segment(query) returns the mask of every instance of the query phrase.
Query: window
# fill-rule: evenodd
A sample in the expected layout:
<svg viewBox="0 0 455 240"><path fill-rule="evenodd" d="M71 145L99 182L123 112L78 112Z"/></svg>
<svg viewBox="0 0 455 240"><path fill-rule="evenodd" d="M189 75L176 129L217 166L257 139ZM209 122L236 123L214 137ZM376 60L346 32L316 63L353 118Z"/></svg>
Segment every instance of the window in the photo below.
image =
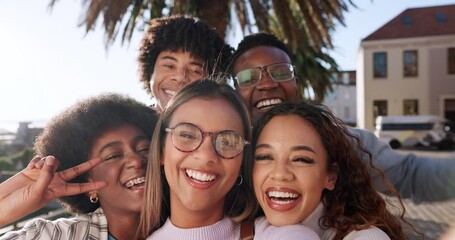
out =
<svg viewBox="0 0 455 240"><path fill-rule="evenodd" d="M373 64L374 78L386 78L387 76L387 53L385 52L377 52L373 54Z"/></svg>
<svg viewBox="0 0 455 240"><path fill-rule="evenodd" d="M449 48L448 51L448 74L455 74L455 48Z"/></svg>
<svg viewBox="0 0 455 240"><path fill-rule="evenodd" d="M419 114L418 107L418 100L414 99L405 99L403 102L403 115L417 115Z"/></svg>
<svg viewBox="0 0 455 240"><path fill-rule="evenodd" d="M409 51L404 51L403 56L403 76L406 77L416 77L418 73L418 61L417 50L407 50Z"/></svg>
<svg viewBox="0 0 455 240"><path fill-rule="evenodd" d="M387 101L385 100L374 100L373 103L373 121L375 121L375 119L379 116L387 116ZM373 126L375 123L373 122Z"/></svg>
<svg viewBox="0 0 455 240"><path fill-rule="evenodd" d="M403 25L406 26L411 26L412 24L412 18L409 16L403 16L401 20Z"/></svg>

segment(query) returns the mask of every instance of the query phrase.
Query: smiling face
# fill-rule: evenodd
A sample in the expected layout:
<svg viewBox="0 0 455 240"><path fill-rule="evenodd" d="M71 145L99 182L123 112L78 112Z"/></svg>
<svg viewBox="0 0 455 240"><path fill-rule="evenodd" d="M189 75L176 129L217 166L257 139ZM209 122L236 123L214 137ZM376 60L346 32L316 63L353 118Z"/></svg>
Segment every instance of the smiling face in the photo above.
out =
<svg viewBox="0 0 455 240"><path fill-rule="evenodd" d="M224 218L224 202L226 195L238 178L242 161L242 153L231 159L222 158L216 153L210 136L205 136L201 145L195 150L191 152L183 152L176 149L171 141L171 134L167 133L165 139L165 143L162 161L164 165L164 170L170 189L171 220L174 225L185 228L210 225ZM209 99L194 98L183 104L174 112L169 124L170 129L181 123L190 123L198 127L203 131L215 133L225 130L234 130L242 136L244 131L239 113L225 100L220 97Z"/></svg>
<svg viewBox="0 0 455 240"><path fill-rule="evenodd" d="M262 74L262 78L258 84L252 87L246 89L242 89L237 86L236 89L240 94L250 113L253 123L254 123L272 106L282 102L291 102L299 100L297 80L295 78L285 82L276 82L272 80L267 72L263 70ZM277 63L290 63L290 60L287 54L279 48L268 46L259 46L250 49L241 55L235 62L233 71L234 76L241 71L250 68L266 66Z"/></svg>
<svg viewBox="0 0 455 240"><path fill-rule="evenodd" d="M163 110L169 101L182 87L189 83L200 79L207 75L204 64L204 61L191 55L190 53L179 50L174 52L168 50L166 51L162 51L158 56L154 68L154 72L151 78L151 87L153 95L157 100L158 109Z"/></svg>
<svg viewBox="0 0 455 240"><path fill-rule="evenodd" d="M89 158L94 158L99 157L104 161L92 169L89 174L89 179L96 181L106 181L109 185L105 188L98 190L100 204L106 214L110 216L115 215L117 219L127 216L138 216L141 210L145 175L145 165L148 156L150 145L150 141L146 135L138 128L130 124L126 124L106 131L94 142Z"/></svg>
<svg viewBox="0 0 455 240"><path fill-rule="evenodd" d="M281 226L299 223L307 218L315 209L321 201L322 191L326 189L333 190L336 180L336 174L327 172L327 153L324 148L318 133L309 122L296 115L286 115L273 117L261 131L255 148L253 178L255 194L268 220L272 225Z"/></svg>

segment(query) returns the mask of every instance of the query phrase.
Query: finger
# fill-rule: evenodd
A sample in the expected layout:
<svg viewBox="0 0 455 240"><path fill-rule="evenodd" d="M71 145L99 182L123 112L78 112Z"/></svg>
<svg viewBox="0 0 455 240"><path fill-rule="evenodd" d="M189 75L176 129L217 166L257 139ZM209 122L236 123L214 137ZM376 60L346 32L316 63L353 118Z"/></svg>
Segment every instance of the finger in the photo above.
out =
<svg viewBox="0 0 455 240"><path fill-rule="evenodd" d="M107 186L107 182L101 181L95 181L97 182L77 183L71 183L65 184L65 186L60 188L60 190L54 190L54 191L56 195L55 197L67 196L71 195L75 195L91 191L98 190Z"/></svg>
<svg viewBox="0 0 455 240"><path fill-rule="evenodd" d="M97 165L102 162L101 158L97 158L93 159L83 163L71 168L65 170L58 173L61 178L65 181L68 181L81 174L91 169Z"/></svg>
<svg viewBox="0 0 455 240"><path fill-rule="evenodd" d="M40 191L37 193L44 193L47 188L53 179L56 168L55 165L56 159L53 157L47 157L45 160L44 164L40 172L40 175L36 182L36 186L38 191Z"/></svg>
<svg viewBox="0 0 455 240"><path fill-rule="evenodd" d="M41 161L42 158L40 156L36 156L34 157L33 157L31 161L28 164L26 168L28 169L32 169L35 168L36 163L40 161Z"/></svg>
<svg viewBox="0 0 455 240"><path fill-rule="evenodd" d="M39 161L35 163L35 168L40 169L43 167L46 159L47 158L49 157L45 157L43 158Z"/></svg>

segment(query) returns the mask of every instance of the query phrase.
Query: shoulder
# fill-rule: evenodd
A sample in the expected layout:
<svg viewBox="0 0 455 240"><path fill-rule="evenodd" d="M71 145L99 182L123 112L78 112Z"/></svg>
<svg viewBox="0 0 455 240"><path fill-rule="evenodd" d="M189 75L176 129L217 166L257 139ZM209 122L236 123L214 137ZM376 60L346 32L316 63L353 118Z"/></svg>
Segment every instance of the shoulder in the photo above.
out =
<svg viewBox="0 0 455 240"><path fill-rule="evenodd" d="M22 229L5 234L1 239L66 239L70 240L75 239L85 239L89 235L95 239L107 239L108 232L107 223L103 213L101 218L100 214L95 212L90 214L83 214L70 218L62 218L52 221L41 219L35 219L26 223ZM102 237L106 235L106 238Z"/></svg>
<svg viewBox="0 0 455 240"><path fill-rule="evenodd" d="M367 229L362 230L358 231L353 231L346 236L343 240L390 240L390 238L385 232L378 228L373 226Z"/></svg>
<svg viewBox="0 0 455 240"><path fill-rule="evenodd" d="M301 224L289 225L280 227L274 226L269 223L265 217L260 217L255 222L255 235L254 239L257 240L269 240L267 239L274 240L297 239L315 240L320 239L315 232L309 228Z"/></svg>

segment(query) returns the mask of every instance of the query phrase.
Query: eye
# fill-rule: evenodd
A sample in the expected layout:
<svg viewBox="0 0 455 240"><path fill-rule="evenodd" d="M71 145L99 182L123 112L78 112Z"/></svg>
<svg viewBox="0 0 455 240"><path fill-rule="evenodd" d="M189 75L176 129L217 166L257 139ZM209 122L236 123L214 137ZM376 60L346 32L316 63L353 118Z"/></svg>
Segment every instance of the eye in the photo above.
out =
<svg viewBox="0 0 455 240"><path fill-rule="evenodd" d="M170 64L163 64L164 67L172 70L173 69L175 68L174 65Z"/></svg>
<svg viewBox="0 0 455 240"><path fill-rule="evenodd" d="M269 154L255 154L254 157L254 161L269 161L273 160L273 157Z"/></svg>
<svg viewBox="0 0 455 240"><path fill-rule="evenodd" d="M186 132L180 131L182 132L178 132L178 137L181 138L187 139L190 140L196 139L196 137L194 133L190 132Z"/></svg>
<svg viewBox="0 0 455 240"><path fill-rule="evenodd" d="M116 153L112 153L107 155L104 159L106 161L115 160L119 159L123 157L123 153L117 152Z"/></svg>
<svg viewBox="0 0 455 240"><path fill-rule="evenodd" d="M150 150L150 147L148 146L141 146L143 147L139 147L136 151L139 153L144 154L148 154Z"/></svg>
<svg viewBox="0 0 455 240"><path fill-rule="evenodd" d="M193 76L198 76L198 77L203 75L202 70L197 68L192 68L194 69L190 69L189 68L188 73Z"/></svg>
<svg viewBox="0 0 455 240"><path fill-rule="evenodd" d="M298 156L291 159L293 160L290 160L294 163L301 164L313 164L315 163L314 159L308 157Z"/></svg>

